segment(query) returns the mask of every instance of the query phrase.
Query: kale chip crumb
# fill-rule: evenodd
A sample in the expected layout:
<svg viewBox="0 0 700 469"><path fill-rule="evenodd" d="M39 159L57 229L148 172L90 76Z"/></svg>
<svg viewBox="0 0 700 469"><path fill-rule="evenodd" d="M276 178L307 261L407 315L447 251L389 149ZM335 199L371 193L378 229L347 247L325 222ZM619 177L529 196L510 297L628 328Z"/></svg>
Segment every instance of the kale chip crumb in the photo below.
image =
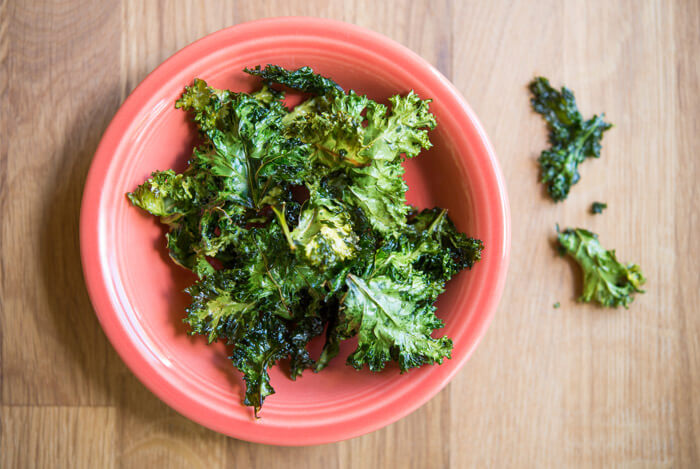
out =
<svg viewBox="0 0 700 469"><path fill-rule="evenodd" d="M593 203L591 207L591 213L594 214L600 214L604 211L603 210L607 208L607 203L597 202L598 201L594 202Z"/></svg>

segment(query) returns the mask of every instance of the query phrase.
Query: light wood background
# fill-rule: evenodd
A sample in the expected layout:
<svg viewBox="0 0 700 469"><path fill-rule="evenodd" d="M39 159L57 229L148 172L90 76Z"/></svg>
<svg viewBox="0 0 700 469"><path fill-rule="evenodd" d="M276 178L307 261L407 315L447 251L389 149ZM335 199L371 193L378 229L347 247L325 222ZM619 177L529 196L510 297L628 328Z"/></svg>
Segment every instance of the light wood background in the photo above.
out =
<svg viewBox="0 0 700 469"><path fill-rule="evenodd" d="M700 3L696 1L365 1L284 0L266 1L0 0L0 297L1 425L0 467L173 468L261 467L270 468L662 467L700 467L700 189ZM419 53L455 83L480 117L498 153L509 188L512 213L512 260L505 293L490 329L470 361L449 386L420 410L383 430L342 443L306 448L280 448L247 443L218 435L176 414L145 389L123 365L98 325L85 291L79 260L78 213L84 179L101 134L125 97L150 70L183 46L212 31L252 19L281 15L309 15L341 19L379 31ZM545 144L544 122L529 109L526 84L537 73L574 89L585 116L604 111L616 127L606 134L601 159L584 163L581 180L565 203L555 205L545 198L537 179L536 156ZM639 262L648 278L647 293L638 297L629 310L605 310L575 303L580 276L570 263L555 256L551 243L555 223L587 227L599 233L604 246L616 247L621 260ZM587 210L593 200L608 202L605 214L592 217Z"/></svg>

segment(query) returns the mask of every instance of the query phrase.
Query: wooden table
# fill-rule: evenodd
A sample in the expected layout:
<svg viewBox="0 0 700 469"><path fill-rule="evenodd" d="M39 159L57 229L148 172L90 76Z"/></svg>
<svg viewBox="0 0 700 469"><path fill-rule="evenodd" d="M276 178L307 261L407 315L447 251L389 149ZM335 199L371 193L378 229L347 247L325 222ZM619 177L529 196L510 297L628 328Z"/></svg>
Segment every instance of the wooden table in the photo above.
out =
<svg viewBox="0 0 700 469"><path fill-rule="evenodd" d="M696 1L402 1L155 1L5 0L0 3L0 258L1 428L0 467L189 467L333 468L402 467L700 467L700 189L700 3ZM505 293L490 329L470 361L448 387L418 411L383 430L343 443L305 448L268 447L227 438L188 421L160 402L127 370L102 333L86 294L79 261L78 214L84 179L100 136L126 95L162 60L197 38L224 27L261 17L293 14L337 18L377 30L419 53L455 83L480 117L498 153L508 185L512 212L512 259ZM547 201L537 181L536 157L545 144L544 122L529 109L526 84L537 73L574 89L585 116L604 111L615 126L605 137L601 159L583 164L582 179L564 204ZM554 223L587 227L599 233L604 246L616 247L620 259L639 262L648 278L647 293L639 296L628 310L607 310L575 303L581 275L551 249ZM587 209L595 199L609 203L604 215L591 216Z"/></svg>

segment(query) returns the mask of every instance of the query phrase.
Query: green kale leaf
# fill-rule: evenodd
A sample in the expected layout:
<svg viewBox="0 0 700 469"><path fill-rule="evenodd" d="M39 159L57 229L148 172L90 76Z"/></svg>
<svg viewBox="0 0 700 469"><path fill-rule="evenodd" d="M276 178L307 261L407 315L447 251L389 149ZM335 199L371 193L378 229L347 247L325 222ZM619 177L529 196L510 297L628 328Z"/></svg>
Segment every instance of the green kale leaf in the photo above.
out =
<svg viewBox="0 0 700 469"><path fill-rule="evenodd" d="M584 121L577 107L573 92L565 87L558 91L551 86L546 78L538 77L531 82L529 87L532 94L531 102L533 109L544 117L548 124L550 148L542 152L539 158L541 173L541 182L545 184L547 190L552 199L557 202L566 199L572 186L580 180L578 168L587 156L599 158L603 133L613 126L603 120L604 115L596 116Z"/></svg>
<svg viewBox="0 0 700 469"><path fill-rule="evenodd" d="M414 93L390 98L391 109L350 91L347 95L338 93L315 98L291 113L285 118L288 124L287 133L296 137L311 147L313 162L328 169L316 174L327 174L332 171L343 170L349 173L351 179L349 188L343 196L345 202L363 210L375 229L384 234L392 233L404 225L407 212L405 194L408 189L402 177L404 172L401 162L401 156L414 157L423 149L429 149L428 129L434 128L436 124L435 118L429 111L429 100L422 100Z"/></svg>
<svg viewBox="0 0 700 469"><path fill-rule="evenodd" d="M405 194L408 188L403 178L404 170L403 166L397 162L388 162L379 160L368 166L351 170L352 182L348 187L343 196L346 203L360 209L365 213L373 228L383 235L392 235L405 226L408 209L406 202Z"/></svg>
<svg viewBox="0 0 700 469"><path fill-rule="evenodd" d="M261 314L261 317L241 340L237 342L230 358L235 366L243 375L246 385L244 404L253 407L257 417L265 398L275 392L270 382L269 370L275 363L289 355L289 345L287 337L288 331L282 319L272 314Z"/></svg>
<svg viewBox="0 0 700 469"><path fill-rule="evenodd" d="M249 95L209 88L203 80L196 80L192 86L188 87L176 106L192 112L201 130L211 142L211 147L204 151L195 152L194 161L196 166L224 179L222 196L238 202L246 207L258 210L269 198L270 191L280 184L286 185L303 183L298 174L305 168L308 150L298 139L285 138L282 134L281 120L287 111L281 103L276 101L267 105Z"/></svg>
<svg viewBox="0 0 700 469"><path fill-rule="evenodd" d="M397 361L402 372L424 364L441 363L445 357L449 358L453 342L447 337L431 338L432 330L443 327L443 323L434 315L432 305L427 306L414 302L414 294L411 290L411 284L397 284L387 277L379 276L367 281L349 274L347 282L348 290L341 313L347 328L356 328L358 336L358 348L348 357L348 364L358 369L366 365L373 371L381 371L387 362L393 360Z"/></svg>
<svg viewBox="0 0 700 469"><path fill-rule="evenodd" d="M464 268L470 268L480 259L483 246L481 242L456 231L445 209L430 209L411 216L405 231L398 236L386 238L374 254L374 262L364 276L370 283L362 283L364 279L350 275L347 281L352 296L345 297L345 307L362 305L361 309L342 309L340 314L328 329L326 344L315 369L320 371L338 353L340 342L360 333L360 344L356 353L351 356L348 363L358 368L367 363L372 371L380 370L388 356L398 361L402 370L425 363L439 361L435 350L443 350L443 357L448 355L447 342L442 340L440 348L434 348L434 339L422 336L416 331L423 331L426 324L438 324L439 320L433 315L433 303L444 290L446 282ZM391 306L396 304L394 300L407 302L402 308L414 308L401 317L401 331L415 331L412 343L405 345L408 336L395 337L391 335L392 330L384 327L376 321L391 313ZM382 338L371 346L373 334ZM389 293L381 286L390 284ZM376 279L382 279L379 283L372 281ZM416 352L425 349L424 353Z"/></svg>
<svg viewBox="0 0 700 469"><path fill-rule="evenodd" d="M583 272L583 292L578 301L587 302L595 301L603 306L614 307L621 305L626 308L633 300L632 294L638 292L643 293L640 287L646 282L639 266L635 264L624 265L616 260L615 250L604 250L599 243L597 235L584 229L577 228L558 231L558 241L563 254L568 254L576 260Z"/></svg>
<svg viewBox="0 0 700 469"><path fill-rule="evenodd" d="M207 174L197 173L188 170L181 174L177 174L172 170L154 172L150 178L132 192L127 194L128 199L135 205L160 218L162 223L168 226L167 242L170 257L178 264L193 271L201 276L213 270L197 246L200 241L198 225L200 207L208 203L211 193L215 189L215 185Z"/></svg>
<svg viewBox="0 0 700 469"><path fill-rule="evenodd" d="M182 215L191 210L193 195L190 186L190 180L183 174L177 174L172 170L151 173L151 177L133 191L126 195L133 204L156 216L167 219L176 215Z"/></svg>
<svg viewBox="0 0 700 469"><path fill-rule="evenodd" d="M437 123L429 110L430 100L421 100L413 91L405 96L390 97L391 109L351 91L347 94L339 94L317 97L298 107L285 118L289 126L288 133L312 145L318 154L316 158L332 168L343 163L359 168L379 159L392 163L402 155L413 158L423 149L429 149L432 145L428 137L428 129L433 129Z"/></svg>
<svg viewBox="0 0 700 469"><path fill-rule="evenodd" d="M343 89L336 83L330 79L314 73L310 67L302 67L294 71L288 70L276 65L269 64L263 69L259 65L251 69L249 68L243 69L247 73L261 78L268 83L278 83L300 91L313 93L323 95L332 92L343 92Z"/></svg>
<svg viewBox="0 0 700 469"><path fill-rule="evenodd" d="M192 297L193 301L186 310L187 316L183 321L190 326L190 335L198 334L205 335L210 343L216 341L222 336L232 343L237 342L240 337L246 333L246 329L257 321L256 299L253 295L249 295L247 289L240 290L240 284L246 280L236 270L219 270L204 278L186 289Z"/></svg>
<svg viewBox="0 0 700 469"><path fill-rule="evenodd" d="M311 265L322 270L352 258L357 248L358 236L353 230L351 217L346 207L341 203L329 198L325 198L314 192L299 217L299 224L291 233L291 237L298 249L297 251L302 258Z"/></svg>
<svg viewBox="0 0 700 469"><path fill-rule="evenodd" d="M421 270L435 279L448 280L464 269L471 269L480 259L484 247L482 241L468 236L458 231L444 209L426 209L409 219L409 229L414 242L419 243L421 255L418 259L418 266Z"/></svg>

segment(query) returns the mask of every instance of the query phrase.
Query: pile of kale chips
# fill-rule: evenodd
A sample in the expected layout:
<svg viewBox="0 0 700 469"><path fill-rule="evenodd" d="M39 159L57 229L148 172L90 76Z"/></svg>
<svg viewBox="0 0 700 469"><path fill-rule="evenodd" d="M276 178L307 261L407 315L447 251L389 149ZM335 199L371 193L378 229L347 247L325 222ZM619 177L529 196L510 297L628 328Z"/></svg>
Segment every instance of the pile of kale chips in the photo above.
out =
<svg viewBox="0 0 700 469"><path fill-rule="evenodd" d="M187 169L181 173L170 170L157 172L128 196L132 203L156 216L168 227L167 243L172 260L196 274L200 279L186 290L192 297L185 320L192 334L205 335L209 342L221 340L232 346L231 360L246 380L245 404L259 411L266 396L274 393L267 370L280 360L290 359L289 376L295 380L307 367L319 372L338 353L340 341L357 336L357 348L346 361L356 369L382 370L387 362L396 360L401 371L449 358L453 342L447 337L434 338L430 335L444 323L436 317L434 303L449 279L481 258L482 242L457 231L444 210L438 208L420 211L406 204L403 162L431 146L427 131L437 125L426 101L414 93L390 98L390 108L341 87L307 67L292 71L270 65L244 70L263 79L262 89L250 94L212 88L197 78L175 105L189 112L199 129L202 143L195 148ZM283 93L272 86L278 84L313 95L290 111L283 103ZM326 331L324 351L315 361L306 349L309 341Z"/></svg>

